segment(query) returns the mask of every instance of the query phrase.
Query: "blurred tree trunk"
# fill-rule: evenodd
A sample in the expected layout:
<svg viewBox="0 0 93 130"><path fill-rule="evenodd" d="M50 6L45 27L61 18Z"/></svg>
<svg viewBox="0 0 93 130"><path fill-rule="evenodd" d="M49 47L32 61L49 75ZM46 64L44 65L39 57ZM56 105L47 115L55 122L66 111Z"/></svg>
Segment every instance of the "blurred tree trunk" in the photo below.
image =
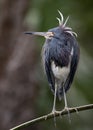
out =
<svg viewBox="0 0 93 130"><path fill-rule="evenodd" d="M24 29L23 24L24 18L29 7L29 2L30 4L31 0L1 0L0 3L0 129L3 130L7 130L12 127L23 122L33 118L34 114L34 104L37 93L36 86L38 86L38 84L35 77L35 73L36 69L35 65L37 61L37 51L36 47L34 43L30 37L25 37L23 33ZM35 130L38 128L34 127L30 127L29 129L33 129Z"/></svg>

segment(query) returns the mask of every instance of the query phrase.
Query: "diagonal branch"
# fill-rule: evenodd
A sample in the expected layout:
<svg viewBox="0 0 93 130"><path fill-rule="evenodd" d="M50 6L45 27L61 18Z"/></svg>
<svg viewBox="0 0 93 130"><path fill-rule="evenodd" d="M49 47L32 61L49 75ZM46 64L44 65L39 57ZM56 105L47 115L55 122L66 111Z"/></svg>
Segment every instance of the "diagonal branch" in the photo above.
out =
<svg viewBox="0 0 93 130"><path fill-rule="evenodd" d="M34 119L21 124L15 127L10 129L11 130L20 130L18 129L22 130L21 129L34 124L35 123L39 123L37 122L43 121L49 119L54 118L54 114L52 113L45 115ZM77 107L69 108L68 109L70 113L79 112L79 111L83 111L91 109L93 109L93 104L88 104L90 105L85 105ZM57 117L61 115L65 115L69 113L68 112L67 110L62 110L64 111L59 111L55 113L55 117Z"/></svg>

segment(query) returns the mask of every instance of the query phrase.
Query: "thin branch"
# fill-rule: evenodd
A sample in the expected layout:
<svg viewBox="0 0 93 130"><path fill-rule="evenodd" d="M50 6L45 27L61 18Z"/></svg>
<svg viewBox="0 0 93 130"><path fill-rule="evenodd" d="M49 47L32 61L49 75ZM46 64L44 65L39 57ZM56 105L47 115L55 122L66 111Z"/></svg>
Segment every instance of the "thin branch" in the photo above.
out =
<svg viewBox="0 0 93 130"><path fill-rule="evenodd" d="M11 130L20 130L18 129L22 130L21 129L34 124L35 123L39 123L37 122L43 121L49 119L54 118L54 114L52 113L45 115L34 119L21 124L15 127L10 129ZM91 109L93 109L93 104L88 104L90 105L85 105L77 107L69 108L68 109L70 113L79 112L79 111L83 111ZM67 110L62 110L64 111L59 111L55 113L55 117L57 117L61 115L65 115L69 113L68 112Z"/></svg>

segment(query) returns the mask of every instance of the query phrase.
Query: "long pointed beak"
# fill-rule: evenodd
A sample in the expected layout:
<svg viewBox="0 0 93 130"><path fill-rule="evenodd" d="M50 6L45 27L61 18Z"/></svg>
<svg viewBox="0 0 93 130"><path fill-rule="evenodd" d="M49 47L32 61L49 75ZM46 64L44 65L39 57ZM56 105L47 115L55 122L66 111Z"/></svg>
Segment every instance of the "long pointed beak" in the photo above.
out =
<svg viewBox="0 0 93 130"><path fill-rule="evenodd" d="M49 38L54 36L53 32L24 32L24 34L35 35L42 36L49 39Z"/></svg>

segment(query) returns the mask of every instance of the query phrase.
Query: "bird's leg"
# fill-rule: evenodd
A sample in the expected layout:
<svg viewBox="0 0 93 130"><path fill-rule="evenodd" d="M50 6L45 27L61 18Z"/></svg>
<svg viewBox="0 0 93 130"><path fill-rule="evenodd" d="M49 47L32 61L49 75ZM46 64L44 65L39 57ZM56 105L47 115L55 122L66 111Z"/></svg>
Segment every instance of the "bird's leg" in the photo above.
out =
<svg viewBox="0 0 93 130"><path fill-rule="evenodd" d="M57 111L56 110L56 99L57 87L57 83L55 81L55 88L54 99L53 106L52 113L54 116L54 123L56 127L56 119L55 115Z"/></svg>
<svg viewBox="0 0 93 130"><path fill-rule="evenodd" d="M64 87L63 88L63 93L65 106L63 110L67 110L68 112L69 121L71 124L70 114L69 109L67 105L67 102L66 95Z"/></svg>
<svg viewBox="0 0 93 130"><path fill-rule="evenodd" d="M68 108L67 103L66 95L64 87L63 88L63 92L64 98L65 108Z"/></svg>
<svg viewBox="0 0 93 130"><path fill-rule="evenodd" d="M56 99L57 87L57 83L55 81L55 89L54 96L53 107L52 111L53 112L49 113L54 115L54 121L56 127L56 121L55 114L57 113L56 108ZM46 121L47 117L47 115L45 118Z"/></svg>
<svg viewBox="0 0 93 130"><path fill-rule="evenodd" d="M56 111L56 96L57 88L57 84L55 82L55 88L54 99L52 112L53 113L57 112Z"/></svg>

